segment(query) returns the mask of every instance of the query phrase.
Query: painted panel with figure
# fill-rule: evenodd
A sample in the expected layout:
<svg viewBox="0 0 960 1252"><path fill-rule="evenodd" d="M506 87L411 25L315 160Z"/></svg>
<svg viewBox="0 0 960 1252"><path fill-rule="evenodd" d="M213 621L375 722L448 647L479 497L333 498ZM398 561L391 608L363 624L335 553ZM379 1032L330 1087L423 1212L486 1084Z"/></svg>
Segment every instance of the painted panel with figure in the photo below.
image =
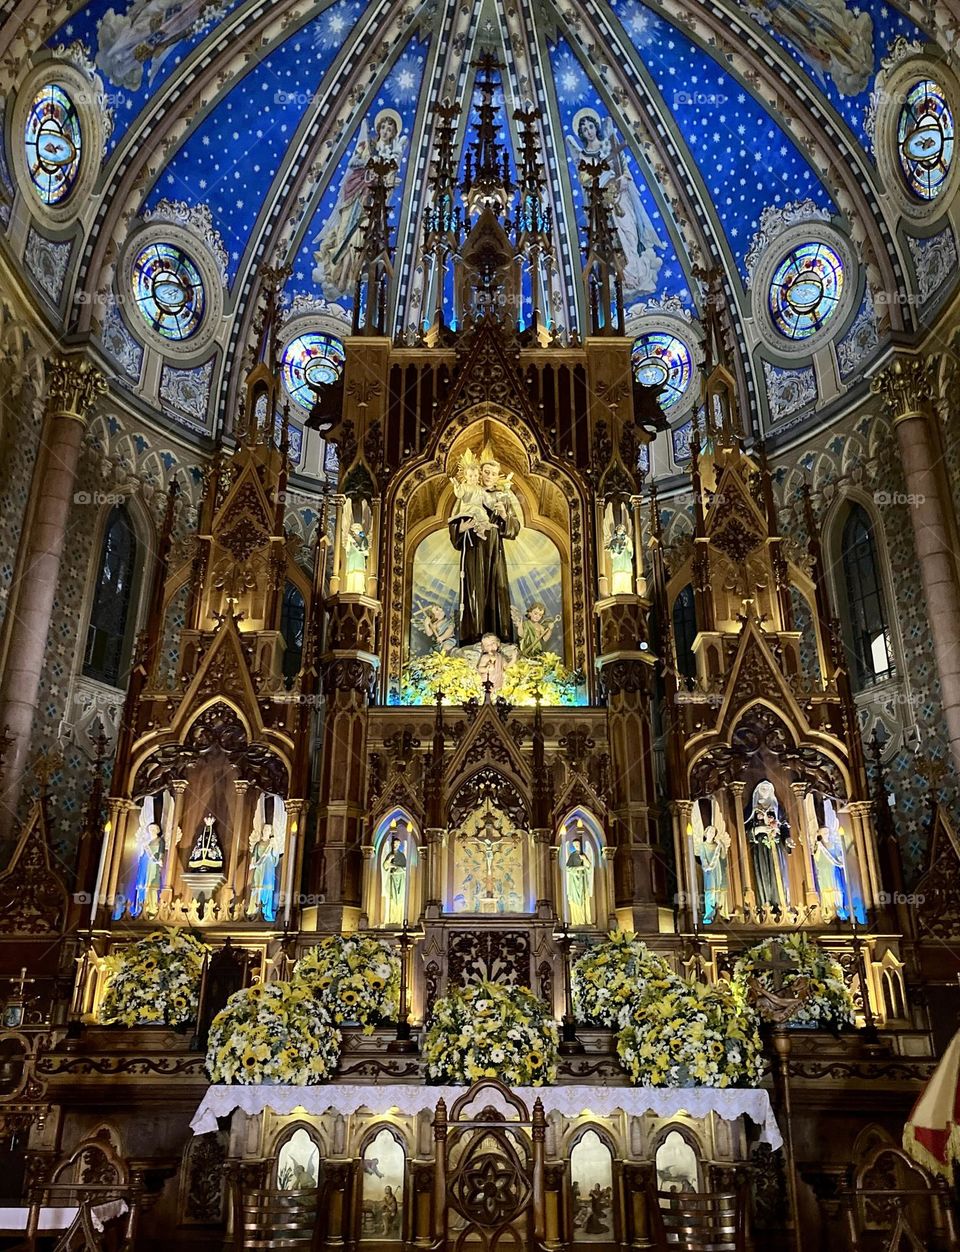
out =
<svg viewBox="0 0 960 1252"><path fill-rule="evenodd" d="M611 1243L615 1241L613 1215L613 1180L611 1150L594 1130L587 1130L572 1149L570 1160L573 1216L573 1243Z"/></svg>
<svg viewBox="0 0 960 1252"><path fill-rule="evenodd" d="M402 1229L405 1155L401 1145L389 1130L383 1128L365 1149L362 1160L362 1184L360 1240L401 1240Z"/></svg>

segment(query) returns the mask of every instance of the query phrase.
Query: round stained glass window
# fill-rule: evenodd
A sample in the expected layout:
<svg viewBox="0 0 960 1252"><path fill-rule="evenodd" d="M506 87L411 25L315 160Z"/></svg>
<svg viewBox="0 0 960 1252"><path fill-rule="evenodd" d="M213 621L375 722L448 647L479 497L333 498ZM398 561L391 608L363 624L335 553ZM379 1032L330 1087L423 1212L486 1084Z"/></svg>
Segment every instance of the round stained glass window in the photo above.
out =
<svg viewBox="0 0 960 1252"><path fill-rule="evenodd" d="M907 93L899 115L897 139L901 169L909 189L916 198L925 202L933 201L941 191L950 169L954 150L954 119L943 90L935 81L924 79L915 83Z"/></svg>
<svg viewBox="0 0 960 1252"><path fill-rule="evenodd" d="M319 388L337 381L342 373L344 362L344 347L342 342L334 336L320 332L306 332L295 337L286 346L281 357L281 367L283 383L290 396L305 409L312 409Z"/></svg>
<svg viewBox="0 0 960 1252"><path fill-rule="evenodd" d="M829 245L821 241L809 241L792 248L776 267L769 288L769 308L775 327L785 338L796 341L809 338L817 332L835 312L840 302L844 279L843 263L838 253Z"/></svg>
<svg viewBox="0 0 960 1252"><path fill-rule="evenodd" d="M642 385L662 388L657 398L661 407L665 412L678 403L688 387L692 372L692 359L689 346L670 332L657 331L641 334L634 342L632 356L635 377Z"/></svg>
<svg viewBox="0 0 960 1252"><path fill-rule="evenodd" d="M28 172L36 193L43 204L51 207L63 204L73 191L80 169L82 150L82 135L77 109L67 93L61 86L51 83L44 86L33 99L25 122L24 139Z"/></svg>
<svg viewBox="0 0 960 1252"><path fill-rule="evenodd" d="M171 342L185 341L196 333L203 319L206 302L202 279L195 263L183 250L173 244L159 242L148 244L138 253L133 265L132 280L134 298L141 314L154 331Z"/></svg>

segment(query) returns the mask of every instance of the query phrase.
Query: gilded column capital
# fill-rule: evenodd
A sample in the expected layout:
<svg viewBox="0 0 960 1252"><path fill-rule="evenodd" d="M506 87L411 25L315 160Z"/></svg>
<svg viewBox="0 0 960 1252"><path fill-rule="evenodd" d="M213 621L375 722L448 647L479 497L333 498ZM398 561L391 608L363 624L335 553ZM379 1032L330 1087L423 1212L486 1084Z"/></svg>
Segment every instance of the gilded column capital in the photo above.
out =
<svg viewBox="0 0 960 1252"><path fill-rule="evenodd" d="M97 400L107 389L106 379L98 368L81 356L57 356L48 369L46 401L47 411L52 414L72 417L82 422L86 421L90 411Z"/></svg>
<svg viewBox="0 0 960 1252"><path fill-rule="evenodd" d="M931 410L935 394L934 363L922 356L897 356L871 380L871 391L880 397L885 413L895 424L908 418L927 415Z"/></svg>

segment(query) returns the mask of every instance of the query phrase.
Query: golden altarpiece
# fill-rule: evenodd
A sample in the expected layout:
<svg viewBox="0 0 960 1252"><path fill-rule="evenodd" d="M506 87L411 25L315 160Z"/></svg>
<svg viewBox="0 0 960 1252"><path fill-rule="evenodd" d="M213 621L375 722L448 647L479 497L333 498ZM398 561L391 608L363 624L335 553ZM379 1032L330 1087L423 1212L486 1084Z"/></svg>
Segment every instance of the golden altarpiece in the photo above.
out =
<svg viewBox="0 0 960 1252"><path fill-rule="evenodd" d="M482 978L532 987L565 1023L561 1083L623 1084L608 1032L573 1022L567 984L571 958L611 929L635 930L679 970L719 979L736 951L762 935L803 928L836 951L855 989L868 1039L795 1041L792 1080L810 1114L794 1134L797 1161L820 1161L818 1117L836 1127L834 1182L854 1148L858 1098L902 1102L927 1036L904 991L910 956L890 894L899 882L892 838L878 840L853 705L811 518L805 551L783 536L763 451L748 448L714 297L700 422L690 468L694 530L684 551L664 550L657 499L645 487L646 446L664 422L653 389L636 382L623 317L617 254L597 166L588 182L584 290L591 333L561 337L551 317L557 272L539 190L536 113L519 114L520 158L515 185L496 139L490 65L484 67L468 176L456 180L456 107L441 105L422 254L424 303L419 341L395 343L385 331L392 258L383 169L372 160L353 327L341 380L318 392L312 420L339 452L339 480L307 571L283 525L289 459L277 359L282 271L265 275L266 305L234 442L211 461L194 536L175 548L176 489L171 487L146 629L138 646L102 828L86 831L74 904L57 906L77 952L68 1029L24 1041L20 1084L9 1089L39 1170L86 1143L109 1158L121 1126L127 1164L152 1202L150 1227L183 1246L223 1247L226 1176L242 1191L323 1167L330 1184L329 1245L438 1246L437 1142L429 1115L379 1109L376 1083L424 1084L416 1030L445 988ZM165 1030L112 1032L94 1025L109 952L161 924L194 927L208 946L201 1017L247 980L280 978L320 934L365 930L395 941L407 965L400 1025L365 1037L347 1032L339 1080L370 1088L357 1114L273 1116L190 1139L186 1124L206 1085L197 1041ZM529 1137L503 1152L540 1163L536 1238L545 1246L649 1247L638 1198L644 1169L699 1185L747 1165L751 1147L742 1124L705 1117L533 1114ZM362 1182L379 1165L397 1179L390 1227L371 1226ZM571 1189L580 1163L610 1180L607 1209L585 1217ZM783 1182L775 1157L753 1152L759 1211ZM825 1111L862 1063L876 1082L843 1097L842 1115ZM172 641L165 623L187 587L184 621ZM159 679L171 645L177 657L172 684Z"/></svg>

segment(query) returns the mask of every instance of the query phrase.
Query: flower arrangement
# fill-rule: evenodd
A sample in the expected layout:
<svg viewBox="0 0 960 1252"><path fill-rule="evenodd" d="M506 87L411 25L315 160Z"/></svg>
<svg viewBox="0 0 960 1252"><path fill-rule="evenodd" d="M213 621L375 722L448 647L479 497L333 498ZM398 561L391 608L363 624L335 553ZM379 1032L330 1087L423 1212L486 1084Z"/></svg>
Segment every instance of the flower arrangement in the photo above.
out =
<svg viewBox="0 0 960 1252"><path fill-rule="evenodd" d="M112 952L106 959L106 984L99 1010L99 1019L102 1024L184 1026L196 1020L199 1006L199 988L205 951L202 941L187 931L171 928L152 933L138 941Z"/></svg>
<svg viewBox="0 0 960 1252"><path fill-rule="evenodd" d="M306 983L277 982L252 986L232 994L225 1007L214 1019L209 1033L206 1068L212 1082L246 1085L268 1082L296 1085L313 1085L321 1082L332 1074L338 1062L342 1036L325 1014Z"/></svg>
<svg viewBox="0 0 960 1252"><path fill-rule="evenodd" d="M761 1073L761 1044L757 1019L741 990L726 982L715 985L691 982L671 974L666 980L651 982L646 996L623 1012L623 1024L616 1041L619 1059L635 1084L659 1087L681 1087L702 1086L723 1087L756 1085Z"/></svg>
<svg viewBox="0 0 960 1252"><path fill-rule="evenodd" d="M574 1014L578 1020L608 1026L619 1026L622 1011L644 996L649 980L665 980L673 975L666 960L651 950L631 932L611 932L608 939L593 947L575 962L572 971L572 986Z"/></svg>
<svg viewBox="0 0 960 1252"><path fill-rule="evenodd" d="M362 1026L366 1034L372 1033L377 1022L396 1019L399 1009L400 964L388 942L360 935L342 936L331 934L308 952L296 963L293 978L308 985L331 1019L335 1023L356 1022Z"/></svg>
<svg viewBox="0 0 960 1252"><path fill-rule="evenodd" d="M817 943L802 933L772 936L741 954L734 965L733 982L746 993L754 979L765 989L788 999L792 990L801 980L804 984L798 1009L787 1024L792 1027L817 1026L835 1030L854 1022L853 997L846 984L842 969L834 957ZM785 973L779 989L775 989L773 972L761 967L774 958L778 946L785 959L794 963L795 969Z"/></svg>
<svg viewBox="0 0 960 1252"><path fill-rule="evenodd" d="M555 1081L558 1055L558 1033L556 1024L549 1020L546 1005L529 990L487 982L481 982L449 993L435 1002L422 1050L430 1077L456 1084L470 1084L484 1078L497 1078L509 1086L548 1085Z"/></svg>
<svg viewBox="0 0 960 1252"><path fill-rule="evenodd" d="M499 694L514 706L531 706L535 704L538 692L543 705L571 705L579 703L578 680L582 683L582 676L566 668L558 654L544 651L540 656L527 658L520 656L505 666L503 686Z"/></svg>
<svg viewBox="0 0 960 1252"><path fill-rule="evenodd" d="M443 704L448 705L461 705L472 698L481 699L483 695L481 677L475 666L465 656L448 654L441 651L435 651L411 659L402 671L400 683L400 702L409 705L434 704L438 688L444 693Z"/></svg>

